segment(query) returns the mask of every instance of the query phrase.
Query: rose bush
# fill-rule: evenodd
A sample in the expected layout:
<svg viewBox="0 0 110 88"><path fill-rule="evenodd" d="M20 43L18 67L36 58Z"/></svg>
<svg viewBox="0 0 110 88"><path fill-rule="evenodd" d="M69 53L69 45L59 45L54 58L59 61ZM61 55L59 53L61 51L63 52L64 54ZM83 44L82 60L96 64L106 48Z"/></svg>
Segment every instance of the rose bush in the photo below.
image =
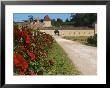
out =
<svg viewBox="0 0 110 88"><path fill-rule="evenodd" d="M47 59L48 55L48 50L52 47L53 41L54 40L52 36L48 34L44 33L46 32L41 32L38 30L34 31L34 36L33 33L32 29L29 29L25 27L25 28L23 27L20 29L15 26L14 27L14 73L18 75L43 75L46 71L47 70L51 68L54 64L54 61L51 59Z"/></svg>

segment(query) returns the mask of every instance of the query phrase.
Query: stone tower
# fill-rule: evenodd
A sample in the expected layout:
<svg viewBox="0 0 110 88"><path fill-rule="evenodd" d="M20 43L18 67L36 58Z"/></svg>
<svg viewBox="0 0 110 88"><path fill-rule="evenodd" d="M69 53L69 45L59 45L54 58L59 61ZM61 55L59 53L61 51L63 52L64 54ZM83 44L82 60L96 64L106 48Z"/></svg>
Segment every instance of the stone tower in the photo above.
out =
<svg viewBox="0 0 110 88"><path fill-rule="evenodd" d="M44 27L51 27L52 25L51 24L51 20L49 16L47 14L44 18L43 24L44 22Z"/></svg>

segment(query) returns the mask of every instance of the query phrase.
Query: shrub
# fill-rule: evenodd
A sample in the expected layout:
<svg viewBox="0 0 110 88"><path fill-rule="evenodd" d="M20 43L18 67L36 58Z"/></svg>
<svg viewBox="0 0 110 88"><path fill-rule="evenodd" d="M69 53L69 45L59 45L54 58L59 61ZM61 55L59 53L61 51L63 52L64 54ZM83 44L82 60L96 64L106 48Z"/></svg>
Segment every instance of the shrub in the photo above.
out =
<svg viewBox="0 0 110 88"><path fill-rule="evenodd" d="M14 29L14 73L18 75L18 74L21 75L42 75L45 71L46 70L50 68L51 68L51 67L54 63L54 61L50 59L46 59L48 56L48 51L51 47L53 43L53 39L54 40L52 36L48 34L44 33L46 32L41 32L38 30L34 31L34 35L32 35L33 30L31 28L31 32L30 29L26 28L27 27L23 28L23 26L20 30L19 28L15 26Z"/></svg>
<svg viewBox="0 0 110 88"><path fill-rule="evenodd" d="M88 45L89 44L93 44L91 45L97 46L97 34L93 35L95 36L90 36L87 40Z"/></svg>

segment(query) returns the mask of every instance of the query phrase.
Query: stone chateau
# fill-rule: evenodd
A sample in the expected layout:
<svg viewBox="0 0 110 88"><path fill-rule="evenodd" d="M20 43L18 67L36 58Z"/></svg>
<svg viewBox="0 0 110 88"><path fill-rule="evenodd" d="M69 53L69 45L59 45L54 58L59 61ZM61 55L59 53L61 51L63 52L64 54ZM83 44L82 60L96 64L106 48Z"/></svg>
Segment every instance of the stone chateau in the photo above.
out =
<svg viewBox="0 0 110 88"><path fill-rule="evenodd" d="M97 24L95 23L94 25L96 26L94 28L84 27L77 27L71 26L73 27L67 26L68 27L63 27L63 29L61 28L60 30L59 28L60 36L94 36L94 34L97 34ZM31 22L30 22L27 20L21 23L18 23L20 28L22 26L24 25L27 25L29 28L34 29L40 28L41 30L42 31L47 33L51 35L55 35L54 34L55 27L52 27L51 20L51 18L47 15L45 16L44 17L44 18L42 22L38 21L41 19L37 18L35 19Z"/></svg>

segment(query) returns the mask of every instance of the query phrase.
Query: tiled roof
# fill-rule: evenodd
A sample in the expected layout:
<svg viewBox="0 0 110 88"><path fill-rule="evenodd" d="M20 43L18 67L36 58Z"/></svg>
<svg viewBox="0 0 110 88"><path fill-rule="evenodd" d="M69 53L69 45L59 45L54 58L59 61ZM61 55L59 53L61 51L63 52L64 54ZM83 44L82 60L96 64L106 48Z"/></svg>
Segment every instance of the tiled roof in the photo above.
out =
<svg viewBox="0 0 110 88"><path fill-rule="evenodd" d="M44 18L44 21L51 21L51 20L47 14Z"/></svg>

